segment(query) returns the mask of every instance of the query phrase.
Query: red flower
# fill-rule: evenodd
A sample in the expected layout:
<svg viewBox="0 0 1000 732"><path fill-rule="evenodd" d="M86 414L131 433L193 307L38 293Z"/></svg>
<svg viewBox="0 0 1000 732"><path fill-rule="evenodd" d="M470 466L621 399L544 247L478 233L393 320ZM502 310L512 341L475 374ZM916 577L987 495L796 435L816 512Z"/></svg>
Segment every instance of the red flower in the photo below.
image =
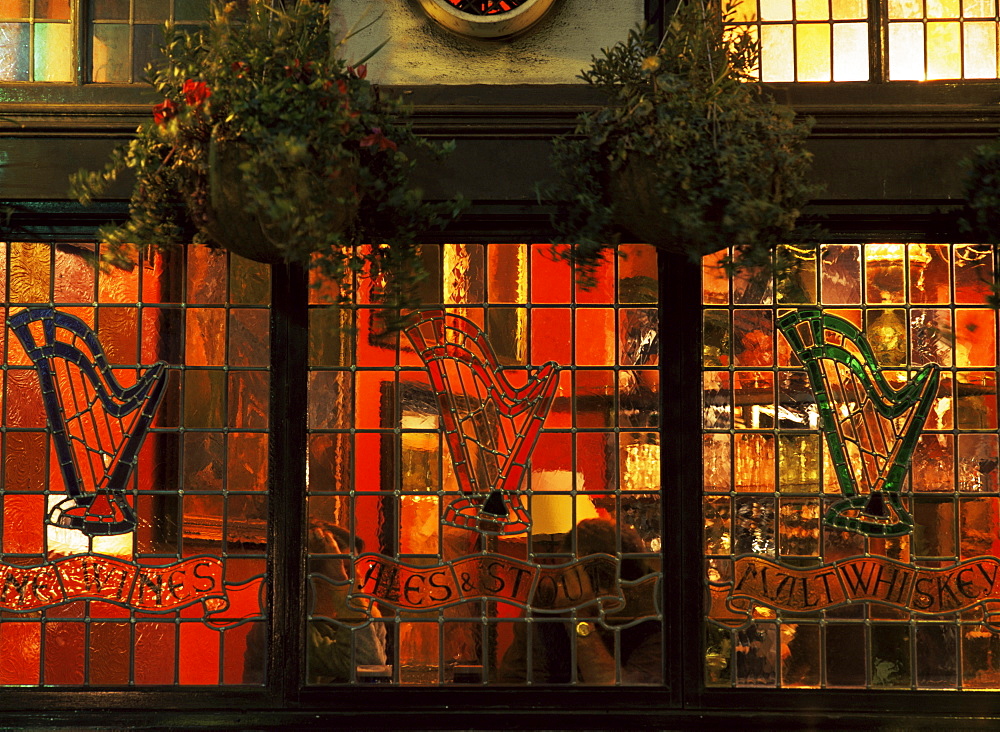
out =
<svg viewBox="0 0 1000 732"><path fill-rule="evenodd" d="M162 125L176 115L178 109L176 104L168 98L161 103L154 106L152 111L154 120L157 125Z"/></svg>
<svg viewBox="0 0 1000 732"><path fill-rule="evenodd" d="M380 150L387 150L385 149L397 150L396 143L386 138L378 127L374 127L371 134L363 138L359 144L362 147L368 147L377 144Z"/></svg>
<svg viewBox="0 0 1000 732"><path fill-rule="evenodd" d="M354 76L359 79L365 79L367 72L367 64L360 64L356 67L348 65L347 69L347 73Z"/></svg>
<svg viewBox="0 0 1000 732"><path fill-rule="evenodd" d="M185 98L186 103L191 106L198 106L205 102L212 93L205 82L197 82L190 80L186 80L183 85L182 92Z"/></svg>

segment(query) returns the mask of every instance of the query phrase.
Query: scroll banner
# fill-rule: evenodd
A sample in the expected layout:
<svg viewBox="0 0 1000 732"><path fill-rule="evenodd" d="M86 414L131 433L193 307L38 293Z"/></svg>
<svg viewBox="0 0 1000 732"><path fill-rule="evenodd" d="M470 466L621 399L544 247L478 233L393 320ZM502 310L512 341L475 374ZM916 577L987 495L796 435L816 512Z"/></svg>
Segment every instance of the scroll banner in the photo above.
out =
<svg viewBox="0 0 1000 732"><path fill-rule="evenodd" d="M894 606L920 615L937 616L964 611L981 606L985 623L993 632L1000 632L1000 559L983 556L939 568L920 567L881 557L856 557L805 569L789 567L759 556L747 556L734 559L732 582L710 582L710 619L727 627L740 628L750 624L752 605L757 604L795 613L810 613L850 603L875 602Z"/></svg>
<svg viewBox="0 0 1000 732"><path fill-rule="evenodd" d="M168 565L142 565L106 555L87 554L58 558L44 565L26 566L0 564L0 610L23 613L36 611L78 600L104 601L146 613L164 613L177 611L202 602L207 623L223 628L260 615L259 591L262 580L258 577L242 584L224 584L221 559L210 556L191 557Z"/></svg>
<svg viewBox="0 0 1000 732"><path fill-rule="evenodd" d="M381 554L362 554L354 563L355 582L349 597L355 607L365 606L363 600L374 600L406 611L430 611L471 601L486 599L508 603L541 612L561 613L596 603L605 622L610 625L627 625L659 616L659 572L631 582L619 580L619 561L610 555L593 554L571 563L556 565L543 565L525 562L496 554L476 554L429 566L410 565Z"/></svg>

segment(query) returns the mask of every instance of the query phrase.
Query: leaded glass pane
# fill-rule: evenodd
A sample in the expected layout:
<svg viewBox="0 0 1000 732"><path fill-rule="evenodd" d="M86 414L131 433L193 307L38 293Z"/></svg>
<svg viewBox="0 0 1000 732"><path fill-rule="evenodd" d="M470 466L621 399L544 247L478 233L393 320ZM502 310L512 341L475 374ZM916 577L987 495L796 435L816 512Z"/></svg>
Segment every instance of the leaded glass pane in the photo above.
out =
<svg viewBox="0 0 1000 732"><path fill-rule="evenodd" d="M767 286L747 302L737 281L728 298L706 259L704 298L704 568L711 600L706 609L704 679L710 687L761 686L785 688L996 689L1000 681L991 656L1000 628L994 619L1000 562L996 552L998 463L996 366L997 313L985 303L993 266L991 250L976 245L874 244L822 246L814 266L800 269L804 293L818 275L821 285L817 301L767 307ZM956 13L955 7L942 5L936 13Z"/></svg>
<svg viewBox="0 0 1000 732"><path fill-rule="evenodd" d="M98 269L85 256L93 243L61 245L15 242L0 244L8 289L4 303L2 409L2 551L0 601L5 621L0 627L0 685L105 686L261 684L267 654L260 589L267 570L268 408L267 302L240 305L225 295L230 270L247 271L247 263L236 263L217 251L193 249L148 256L130 270ZM252 359L242 355L247 347L219 347L237 337L232 322L257 330ZM221 302L201 303L193 294L221 293ZM252 279L266 276L266 268L251 263Z"/></svg>
<svg viewBox="0 0 1000 732"><path fill-rule="evenodd" d="M329 310L316 292L310 322L308 542L312 609L308 622L307 684L386 682L399 685L566 684L661 684L663 679L662 620L658 601L663 524L659 485L659 348L655 249L636 245L599 271L595 288L580 288L567 264L553 260L549 244L447 244L427 251L428 262L439 262L440 302L427 301L400 335L380 334L362 290L357 307Z"/></svg>
<svg viewBox="0 0 1000 732"><path fill-rule="evenodd" d="M116 83L144 83L146 66L159 59L165 21L196 28L198 23L207 22L211 4L209 0L93 0L89 21L90 63L89 80L93 82Z"/></svg>

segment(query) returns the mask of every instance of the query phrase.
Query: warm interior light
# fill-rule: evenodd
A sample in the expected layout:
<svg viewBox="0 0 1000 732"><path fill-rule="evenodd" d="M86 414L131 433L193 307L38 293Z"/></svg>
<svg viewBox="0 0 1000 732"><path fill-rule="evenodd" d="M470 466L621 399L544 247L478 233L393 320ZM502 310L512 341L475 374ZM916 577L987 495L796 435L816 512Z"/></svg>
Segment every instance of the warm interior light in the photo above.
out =
<svg viewBox="0 0 1000 732"><path fill-rule="evenodd" d="M761 45L760 78L766 82L803 81L864 81L869 79L869 25L865 0L835 0L830 4L812 0L741 0L736 6L734 20L759 35ZM916 80L998 78L997 29L995 0L977 0L961 3L956 0L928 0L926 6L919 0L888 0L888 75L890 80Z"/></svg>

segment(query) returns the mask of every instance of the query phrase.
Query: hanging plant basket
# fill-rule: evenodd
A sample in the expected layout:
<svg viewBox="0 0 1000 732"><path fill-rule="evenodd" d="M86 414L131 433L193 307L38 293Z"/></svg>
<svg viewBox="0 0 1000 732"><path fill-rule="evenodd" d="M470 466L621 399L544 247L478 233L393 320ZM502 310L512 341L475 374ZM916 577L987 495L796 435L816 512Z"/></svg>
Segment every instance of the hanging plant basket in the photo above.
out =
<svg viewBox="0 0 1000 732"><path fill-rule="evenodd" d="M219 141L213 139L209 146L208 189L207 205L189 204L193 209L192 216L206 237L221 247L249 259L264 263L276 264L291 258L286 243L290 237L286 221L272 219L266 214L255 210L255 203L251 196L241 166L247 163L252 153L250 146L236 141ZM304 194L299 210L317 206L326 210L327 231L333 235L344 235L352 225L357 215L360 203L357 191L358 163L349 159L335 174L318 185L309 169L291 166L264 176L256 183L264 190L271 190L280 185L288 198L294 198L296 189ZM324 242L318 241L314 251L320 251Z"/></svg>
<svg viewBox="0 0 1000 732"><path fill-rule="evenodd" d="M125 170L136 176L128 220L122 225L101 228L102 254L111 264L131 265L138 250L196 243L212 245L263 263L301 263L336 283L344 303L350 302L355 284L364 280L373 300L394 311L413 306L417 283L426 275L417 242L428 229L439 228L461 211L461 201L425 202L411 181L414 153L440 155L452 147L432 143L414 133L407 117L409 109L399 98L380 93L367 78L366 57L352 64L341 56L346 38L334 37L329 4L304 0L246 0L242 3L213 1L212 20L206 27L193 30L168 28L161 62L150 69L150 77L162 100L130 142L116 149L104 170L74 175L74 195L84 204L102 193Z"/></svg>
<svg viewBox="0 0 1000 732"><path fill-rule="evenodd" d="M653 245L664 251L675 253L690 251L692 243L679 241L670 220L671 214L670 207L665 205L657 190L656 184L657 172L656 164L651 158L639 156L628 159L627 164L612 173L609 177L608 200L611 204L614 224L629 234L631 239ZM720 248L698 247L702 254L707 254Z"/></svg>
<svg viewBox="0 0 1000 732"><path fill-rule="evenodd" d="M732 246L745 255L769 255L779 243L798 239L797 219L801 208L816 191L807 179L811 155L803 149L811 124L772 100L754 77L758 49L751 35L730 25L733 11L720 0L681 0L661 39L651 37L645 27L631 31L626 40L603 52L580 77L607 94L607 105L579 117L574 132L556 140L552 159L559 180L545 192L559 206L554 223L563 244L556 251L576 264L584 277L601 263L622 236L695 258Z"/></svg>

